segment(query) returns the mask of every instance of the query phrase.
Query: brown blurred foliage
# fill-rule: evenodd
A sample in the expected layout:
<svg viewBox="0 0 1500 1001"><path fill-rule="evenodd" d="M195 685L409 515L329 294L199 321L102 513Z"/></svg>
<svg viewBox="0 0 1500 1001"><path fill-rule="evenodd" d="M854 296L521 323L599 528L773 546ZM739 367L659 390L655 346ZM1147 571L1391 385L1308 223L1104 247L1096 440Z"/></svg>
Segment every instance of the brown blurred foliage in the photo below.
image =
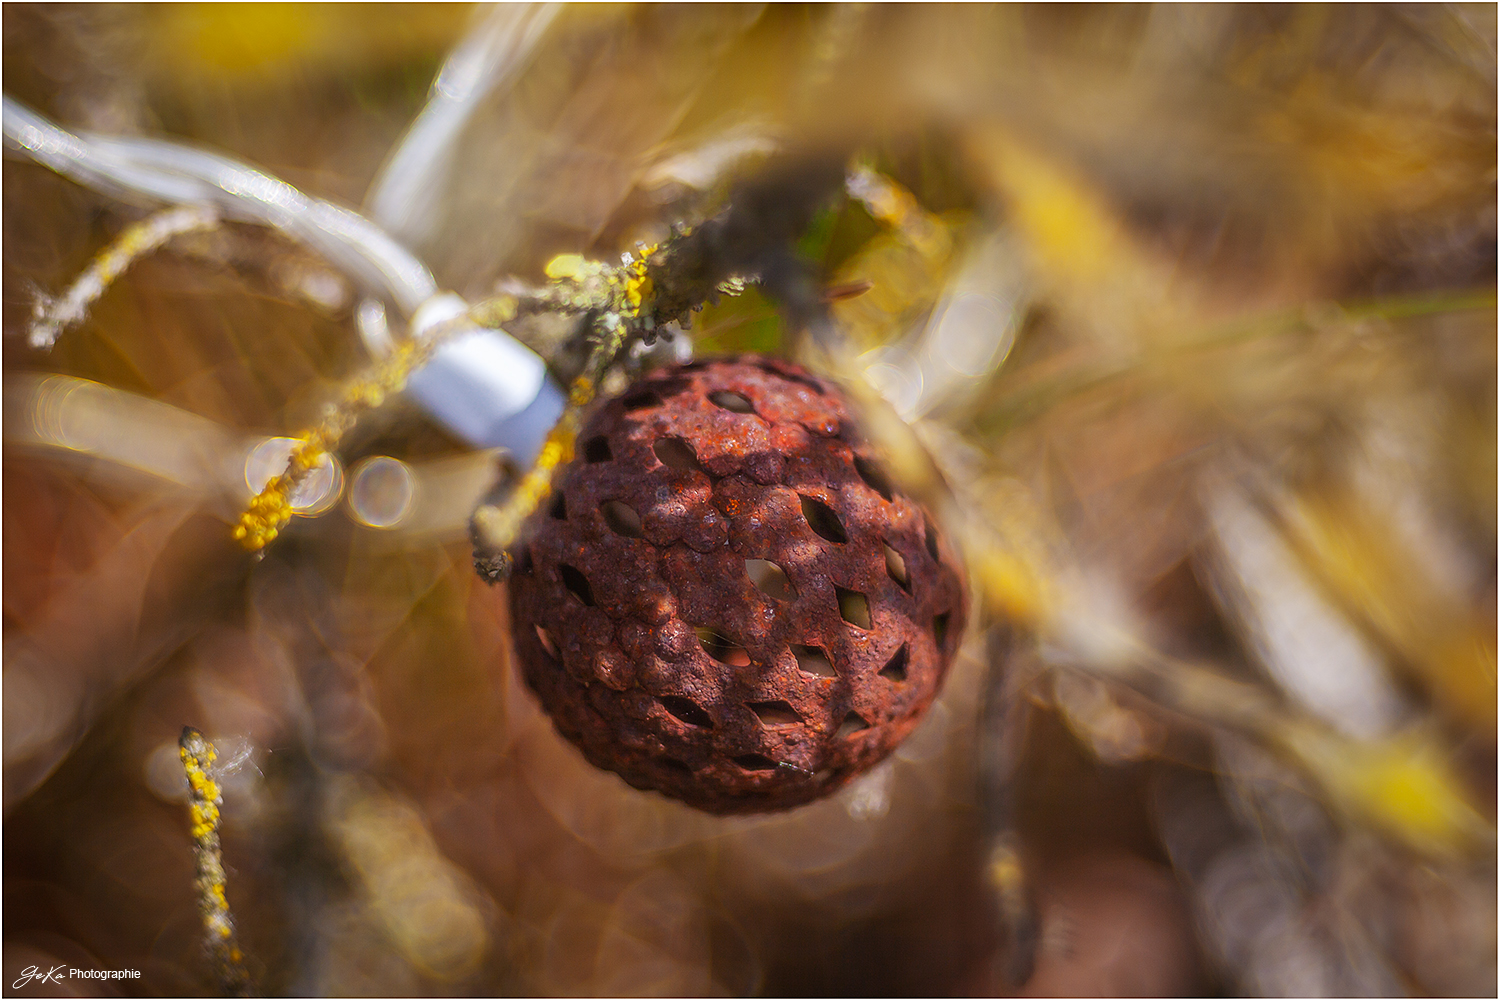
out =
<svg viewBox="0 0 1500 1001"><path fill-rule="evenodd" d="M301 247L246 225L189 237L135 266L49 354L24 346L35 294L61 290L140 211L12 158L3 169L5 984L30 965L142 970L123 992L196 995L216 989L200 943L176 735L191 722L240 763L224 773L229 898L262 990L272 994L1493 994L1495 989L1496 17L1493 5L1435 6L584 6L561 9L514 80L484 103L408 239L446 286L474 298L566 251L608 257L718 203L735 176L856 160L914 197L901 214L835 191L798 248L825 283L868 282L869 292L834 305L848 348L814 361L887 400L892 467L945 511L945 531L966 553L978 611L946 690L914 736L872 774L829 800L780 815L714 819L596 772L555 732L511 667L503 594L474 578L460 517L430 532L380 531L338 510L299 522L256 563L229 542L235 496L32 435L39 377L62 374L168 405L183 442L295 434L364 362L352 325L354 289ZM446 52L484 15L462 5L5 5L4 90L71 128L170 135L242 158L320 196L356 206L422 103ZM428 471L466 459L461 444L405 401L361 424L343 459L386 454ZM755 292L706 309L693 332L701 351L803 349ZM161 432L112 395L98 413L137 436ZM1023 866L995 876L992 849L1014 835Z"/></svg>

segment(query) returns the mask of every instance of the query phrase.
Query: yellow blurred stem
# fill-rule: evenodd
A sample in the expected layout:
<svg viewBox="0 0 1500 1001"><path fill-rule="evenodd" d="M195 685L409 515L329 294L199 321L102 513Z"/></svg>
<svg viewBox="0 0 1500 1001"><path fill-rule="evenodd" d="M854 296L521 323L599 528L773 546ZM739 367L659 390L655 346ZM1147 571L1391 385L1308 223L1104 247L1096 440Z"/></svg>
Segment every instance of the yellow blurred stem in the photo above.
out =
<svg viewBox="0 0 1500 1001"><path fill-rule="evenodd" d="M1424 854L1439 857L1493 844L1494 830L1469 803L1461 785L1436 743L1412 733L1375 741L1353 741L1304 725L1286 722L1277 730L1278 743L1292 753L1328 792L1333 801L1349 813L1362 817Z"/></svg>
<svg viewBox="0 0 1500 1001"><path fill-rule="evenodd" d="M1017 847L1018 840L1012 831L998 838L989 856L985 874L987 882L996 896L1006 936L1008 955L1006 978L1012 986L1019 986L1027 981L1034 966L1037 928L1035 915L1028 897L1027 872Z"/></svg>
<svg viewBox="0 0 1500 1001"><path fill-rule="evenodd" d="M1298 498L1292 509L1290 536L1304 562L1336 600L1392 648L1419 673L1422 681L1449 710L1465 721L1492 729L1496 720L1496 661L1493 635L1484 624L1473 620L1453 597L1445 595L1421 569L1422 562L1403 550L1396 531L1354 498L1310 495Z"/></svg>
<svg viewBox="0 0 1500 1001"><path fill-rule="evenodd" d="M1321 722L1296 715L1256 687L1231 680L1213 670L1165 656L1143 644L1126 641L1133 648L1128 665L1098 677L1128 686L1147 700L1188 717L1244 733L1283 754L1322 789L1329 803L1355 821L1373 826L1428 857L1444 857L1493 845L1494 830L1472 806L1439 741L1418 730L1372 740L1359 740L1343 736Z"/></svg>
<svg viewBox="0 0 1500 1001"><path fill-rule="evenodd" d="M1212 363L1211 352L1330 326L1344 325L1351 335L1368 336L1368 331L1354 328L1360 321L1383 320L1394 324L1402 320L1480 310L1494 311L1497 301L1494 291L1482 290L1416 294L1345 303L1326 303L1231 321L1171 344L1140 351L1121 359L1074 367L1056 376L1038 378L1021 385L1008 387L996 406L976 419L976 429L985 436L1008 430L1033 417L1044 415L1060 402L1128 377L1162 371L1179 362L1191 362L1195 367L1182 368L1180 378L1207 384L1201 365ZM1390 332L1398 334L1417 329L1397 327Z"/></svg>
<svg viewBox="0 0 1500 1001"><path fill-rule="evenodd" d="M278 536L294 514L290 495L325 454L335 450L363 412L381 407L388 397L401 390L411 373L425 363L442 338L438 330L419 341L405 341L387 358L378 363L370 373L348 384L341 398L318 427L301 435L289 458L286 471L270 480L250 502L233 531L233 537L251 551L261 550Z"/></svg>
<svg viewBox="0 0 1500 1001"><path fill-rule="evenodd" d="M180 756L189 787L190 814L196 873L195 881L207 948L215 964L215 973L228 995L248 996L250 980L236 936L233 917L226 898L226 876L223 865L219 829L221 817L222 791L207 771L218 755L213 745L195 728L184 726L179 743Z"/></svg>
<svg viewBox="0 0 1500 1001"><path fill-rule="evenodd" d="M955 233L963 221L961 216L940 217L925 211L913 194L892 179L867 168L852 170L846 188L886 230L866 242L835 274L834 281L844 287L869 286L866 294L832 302L831 309L845 334L861 352L884 344L906 332L914 320L935 302L955 258Z"/></svg>
<svg viewBox="0 0 1500 1001"><path fill-rule="evenodd" d="M1059 309L1109 353L1136 348L1141 344L1170 343L1190 324L1198 308L1194 288L1174 281L1172 269L1134 237L1108 199L1075 170L1003 128L977 129L971 138L978 161L989 165L992 183L1009 208L1011 224L1030 250L1031 266L1038 281Z"/></svg>
<svg viewBox="0 0 1500 1001"><path fill-rule="evenodd" d="M548 436L535 463L501 504L481 504L471 517L471 533L478 555L486 558L487 573L494 581L508 576L511 566L507 551L519 538L523 524L551 492L555 471L572 460L584 409L594 400L606 372L626 343L631 331L625 319L611 312L599 319L602 332L581 374L573 382L563 414ZM650 281L640 269L639 280L627 283L626 302L631 316L636 315L650 296ZM574 267L571 261L561 265L555 258L548 270Z"/></svg>
<svg viewBox="0 0 1500 1001"><path fill-rule="evenodd" d="M551 492L553 478L558 468L572 460L581 423L582 408L594 398L594 384L581 376L575 383L565 411L546 439L535 463L501 505L484 504L477 508L471 519L471 532L478 548L496 554L503 553L519 536L522 524Z"/></svg>
<svg viewBox="0 0 1500 1001"><path fill-rule="evenodd" d="M970 561L973 574L980 588L981 594L992 613L1005 620L1034 627L1044 620L1053 602L1052 588L1049 580L1018 552L986 540L988 544L977 545Z"/></svg>

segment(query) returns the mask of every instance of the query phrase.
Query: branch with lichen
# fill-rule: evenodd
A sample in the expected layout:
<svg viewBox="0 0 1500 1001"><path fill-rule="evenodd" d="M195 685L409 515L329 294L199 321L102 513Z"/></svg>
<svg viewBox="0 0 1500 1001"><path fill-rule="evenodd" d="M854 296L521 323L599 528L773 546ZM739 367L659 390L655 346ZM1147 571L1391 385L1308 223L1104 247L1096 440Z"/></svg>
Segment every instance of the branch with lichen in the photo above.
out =
<svg viewBox="0 0 1500 1001"><path fill-rule="evenodd" d="M572 458L583 410L596 397L604 376L626 346L638 338L651 344L660 326L682 320L708 302L743 291L747 281L761 279L784 263L780 241L763 239L760 199L752 192L743 199L753 207L747 210L727 210L697 226L678 225L669 241L624 255L620 266L588 261L576 254L558 255L545 268L551 285L519 302L517 311L544 310L590 316L588 358L570 388L568 406L547 439L538 460L502 502L481 504L470 521L477 571L494 583L509 576L512 564L508 549L517 540L524 522L550 493L555 472ZM811 304L794 295L786 298L802 313L822 313L826 307L819 294ZM785 298L786 284L778 282Z"/></svg>
<svg viewBox="0 0 1500 1001"><path fill-rule="evenodd" d="M189 726L183 728L179 743L180 755L189 785L191 826L196 872L195 884L204 925L206 944L213 961L216 974L227 996L249 997L250 979L245 966L244 955L238 944L232 915L226 897L226 876L223 865L219 831L221 816L222 790L207 771L217 757L216 749L197 729Z"/></svg>
<svg viewBox="0 0 1500 1001"><path fill-rule="evenodd" d="M619 267L590 261L574 253L557 256L545 267L550 286L528 294L516 307L520 311L544 311L590 315L588 359L572 384L566 409L544 444L537 461L502 502L481 504L470 522L477 572L492 583L508 577L513 563L507 550L517 540L524 522L549 495L556 470L572 459L584 408L595 398L605 374L624 348L636 337L650 344L658 327L681 319L724 294L739 294L748 280L760 280L784 263L784 247L752 236L757 209L728 210L695 227L682 226L662 245L639 248L638 255L625 254ZM945 234L935 228L906 189L867 169L857 169L846 179L849 192L865 201L878 218L920 248L928 249ZM777 285L791 310L807 318L826 317L826 295L811 295L784 275ZM758 199L752 194L744 200L754 206Z"/></svg>
<svg viewBox="0 0 1500 1001"><path fill-rule="evenodd" d="M426 364L435 350L450 336L478 322L475 317L509 316L504 310L506 300L486 301L474 310L437 325L422 338L404 342L369 371L347 384L338 402L330 404L320 425L298 436L284 472L272 478L251 500L231 533L248 551L257 552L273 542L293 515L292 493L327 453L333 453L363 413L381 407L389 397L401 391L412 373Z"/></svg>
<svg viewBox="0 0 1500 1001"><path fill-rule="evenodd" d="M618 268L586 260L576 255L562 255L547 264L547 275L553 281L549 302L560 312L584 312L592 314L589 355L582 370L572 383L564 412L548 436L535 463L501 503L479 505L470 521L476 570L491 583L508 578L513 564L508 549L518 536L523 523L551 492L555 471L572 459L584 408L595 399L606 372L633 337L653 337L657 323L653 305L654 285L647 260L655 248L643 248L640 258L628 254Z"/></svg>
<svg viewBox="0 0 1500 1001"><path fill-rule="evenodd" d="M292 517L291 493L326 453L333 450L363 412L378 406L390 394L401 389L409 375L427 361L446 333L470 327L497 328L519 315L543 313L585 316L586 360L571 384L565 411L545 441L536 462L504 500L481 505L470 521L476 567L484 578L497 582L509 575L508 552L526 519L550 493L555 470L571 460L583 409L597 397L604 376L629 344L638 339L650 345L662 325L677 321L724 294L736 294L766 266L776 265L761 243L748 239L753 229L740 214L727 211L695 227L678 226L669 241L624 254L619 265L587 260L579 254L557 255L545 268L548 284L479 302L458 318L408 344L347 389L320 426L302 435L284 473L272 479L243 512L233 536L255 552L273 541Z"/></svg>
<svg viewBox="0 0 1500 1001"><path fill-rule="evenodd" d="M401 390L408 379L452 333L473 327L497 328L520 314L543 312L591 315L589 358L570 391L567 409L548 437L533 468L501 508L485 507L472 523L477 547L488 552L492 580L504 576L505 562L498 556L513 537L514 530L550 491L552 471L570 459L581 408L591 402L606 371L633 337L653 338L658 316L652 307L654 282L646 258L655 248L642 248L642 256L625 255L622 265L611 266L570 254L560 255L547 265L548 285L517 296L507 295L479 302L467 312L404 344L367 374L350 383L337 403L331 404L321 425L299 436L284 473L272 478L247 506L232 533L250 551L260 551L277 537L292 516L291 494L324 455L334 450L363 413L381 406L389 396Z"/></svg>
<svg viewBox="0 0 1500 1001"><path fill-rule="evenodd" d="M327 453L335 450L342 439L354 426L362 412L380 407L390 395L400 390L411 373L426 361L435 344L432 340L405 342L366 375L350 383L338 403L330 405L323 421L315 428L299 436L284 472L272 478L250 502L233 531L233 537L251 551L259 551L276 538L293 515L291 495L306 476Z"/></svg>
<svg viewBox="0 0 1500 1001"><path fill-rule="evenodd" d="M126 227L90 264L61 296L56 297L40 296L35 304L33 317L28 329L28 344L37 349L49 349L65 330L81 322L86 317L88 309L133 263L157 249L176 236L216 228L220 223L220 216L211 207L189 206L160 211Z"/></svg>

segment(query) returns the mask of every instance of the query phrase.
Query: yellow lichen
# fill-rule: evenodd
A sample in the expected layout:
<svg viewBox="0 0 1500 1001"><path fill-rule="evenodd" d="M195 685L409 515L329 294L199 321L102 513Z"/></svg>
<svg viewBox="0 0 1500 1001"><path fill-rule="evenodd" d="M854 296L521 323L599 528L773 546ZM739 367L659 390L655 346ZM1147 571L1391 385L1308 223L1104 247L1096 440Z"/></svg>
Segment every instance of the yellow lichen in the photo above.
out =
<svg viewBox="0 0 1500 1001"><path fill-rule="evenodd" d="M301 435L288 460L286 472L274 477L251 499L231 533L248 551L259 551L276 539L296 512L290 496L301 481L327 453L334 451L343 437L354 425L360 413L381 407L389 397L403 388L410 374L425 362L441 336L436 334L420 342L408 342L401 345L366 376L350 383L341 394L341 400L319 426Z"/></svg>
<svg viewBox="0 0 1500 1001"><path fill-rule="evenodd" d="M228 993L243 996L249 989L249 976L243 965L243 955L234 940L234 928L226 893L226 878L222 860L218 831L222 790L207 773L207 768L217 759L217 752L198 730L188 727L183 730L179 743L179 752L191 793L190 810L190 833L193 841L200 912L211 952L219 966L218 973Z"/></svg>

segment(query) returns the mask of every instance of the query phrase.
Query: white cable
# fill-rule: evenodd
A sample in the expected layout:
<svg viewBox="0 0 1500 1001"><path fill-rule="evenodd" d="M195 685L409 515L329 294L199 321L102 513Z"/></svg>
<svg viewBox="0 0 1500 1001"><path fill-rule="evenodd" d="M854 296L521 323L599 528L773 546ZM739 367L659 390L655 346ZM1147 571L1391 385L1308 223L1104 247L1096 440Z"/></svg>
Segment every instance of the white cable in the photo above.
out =
<svg viewBox="0 0 1500 1001"><path fill-rule="evenodd" d="M70 133L8 96L3 98L4 146L93 189L124 200L214 207L227 218L269 225L320 251L329 261L373 291L387 294L406 316L412 317L411 335L419 336L438 319L460 315L468 306L451 292L441 296L428 268L375 223L352 211L309 196L281 180L230 158L163 140ZM500 330L476 330L438 348L428 365L413 374L409 384L412 395L453 432L478 447L506 446L520 462L530 463L563 407L563 393L547 378L543 360ZM391 343L373 309L363 309L357 326L375 357L390 353Z"/></svg>
<svg viewBox="0 0 1500 1001"><path fill-rule="evenodd" d="M450 181L452 157L461 135L480 106L524 69L560 7L559 3L494 5L448 58L433 84L428 102L375 179L365 203L370 217L413 244L426 240L438 216L437 201ZM505 445L519 462L529 465L566 403L539 356L501 332L477 329L450 337L408 381L407 392L454 433L479 448ZM450 293L431 298L411 319L410 336L419 338L436 324L460 315L468 308L462 299ZM380 350L385 325L362 303L359 330L373 353Z"/></svg>
<svg viewBox="0 0 1500 1001"><path fill-rule="evenodd" d="M428 237L427 227L436 217L434 203L446 185L453 152L462 131L485 99L513 79L525 68L545 32L561 8L560 3L497 4L452 53L434 81L429 100L373 182L366 204L369 217L415 245Z"/></svg>
<svg viewBox="0 0 1500 1001"><path fill-rule="evenodd" d="M351 211L307 195L283 181L231 159L164 140L135 137L110 137L70 133L6 95L3 99L3 127L6 150L20 153L92 189L126 200L215 207L228 218L269 225L318 250L334 264L373 291L388 294L407 316L438 291L435 281L425 265L371 221Z"/></svg>

